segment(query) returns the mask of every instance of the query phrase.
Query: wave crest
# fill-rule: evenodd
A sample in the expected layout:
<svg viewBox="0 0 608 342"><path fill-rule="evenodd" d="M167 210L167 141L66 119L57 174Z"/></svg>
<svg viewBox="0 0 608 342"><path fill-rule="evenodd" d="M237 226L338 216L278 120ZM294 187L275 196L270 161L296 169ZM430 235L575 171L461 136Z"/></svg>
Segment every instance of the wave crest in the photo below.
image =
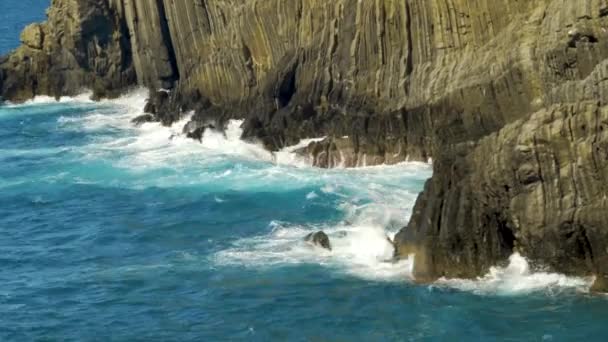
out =
<svg viewBox="0 0 608 342"><path fill-rule="evenodd" d="M562 274L543 272L533 272L527 259L522 256L518 253L514 253L509 259L509 264L505 267L492 267L487 275L475 280L451 279L441 279L436 282L435 286L445 287L445 286L475 293L481 295L518 295L527 294L535 292L545 292L550 293L559 292L565 290L573 290L581 292L589 292L594 280L594 277L570 277Z"/></svg>

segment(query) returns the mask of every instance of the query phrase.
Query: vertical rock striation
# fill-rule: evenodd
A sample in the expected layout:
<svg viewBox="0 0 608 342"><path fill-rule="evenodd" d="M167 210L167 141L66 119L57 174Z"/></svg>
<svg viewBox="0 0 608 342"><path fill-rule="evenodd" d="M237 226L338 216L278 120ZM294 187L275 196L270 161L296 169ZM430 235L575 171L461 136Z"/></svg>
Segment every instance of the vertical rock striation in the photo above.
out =
<svg viewBox="0 0 608 342"><path fill-rule="evenodd" d="M608 163L606 125L608 119L606 101L608 40L605 1L583 1L541 1L527 2L531 8L515 16L501 30L490 24L497 36L475 51L468 63L466 55L455 59L487 73L471 74L471 83L433 103L429 110L434 119L434 173L417 202L409 226L401 231L396 239L400 255L416 254L415 275L422 281L443 277L473 277L486 272L490 266L505 260L515 250L539 263L569 274L597 275L596 289L606 289L608 230ZM468 69L461 63L451 77ZM492 58L479 61L487 51ZM509 9L499 8L500 13L507 13Z"/></svg>
<svg viewBox="0 0 608 342"><path fill-rule="evenodd" d="M128 28L133 54L133 62L137 75L137 80L139 84L155 88L171 89L179 78L179 72L172 40L164 7L162 0L112 0L115 8L120 9L118 14Z"/></svg>
<svg viewBox="0 0 608 342"><path fill-rule="evenodd" d="M399 256L416 253L415 275L422 281L442 277L475 277L516 251L556 270L577 275L598 274L597 289L608 289L608 201L608 111L606 101L608 97L608 1L599 0L154 0L53 0L46 23L30 25L22 34L23 45L0 62L0 95L6 99L20 101L38 94L69 95L89 87L98 96L114 96L129 86L142 85L154 90L147 108L156 119L170 125L185 111L196 112L186 129L190 135L231 118L245 118L245 138L260 140L271 150L294 144L303 138L327 137L299 151L319 167L352 166L434 159L434 174L418 200L410 224L395 237Z"/></svg>

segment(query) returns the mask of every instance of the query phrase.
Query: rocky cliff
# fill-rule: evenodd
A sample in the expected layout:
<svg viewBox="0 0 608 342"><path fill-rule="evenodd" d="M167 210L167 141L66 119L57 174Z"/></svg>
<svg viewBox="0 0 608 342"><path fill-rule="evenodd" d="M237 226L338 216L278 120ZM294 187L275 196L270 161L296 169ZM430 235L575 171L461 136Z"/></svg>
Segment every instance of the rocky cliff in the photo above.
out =
<svg viewBox="0 0 608 342"><path fill-rule="evenodd" d="M598 275L597 289L608 289L608 109L608 0L96 0L53 0L46 23L29 26L22 35L23 46L0 61L0 93L4 99L22 100L37 94L70 95L89 87L98 96L113 96L135 84L151 87L153 94L147 109L154 114L153 119L169 124L186 111L196 112L186 130L194 136L210 123L220 126L227 118L245 118L245 138L257 139L273 150L297 142L300 138L328 137L299 151L319 167L354 166L434 158L434 174L418 200L410 224L395 238L399 257L416 253L415 276L425 282L441 277L475 277L517 251L543 265L573 275Z"/></svg>

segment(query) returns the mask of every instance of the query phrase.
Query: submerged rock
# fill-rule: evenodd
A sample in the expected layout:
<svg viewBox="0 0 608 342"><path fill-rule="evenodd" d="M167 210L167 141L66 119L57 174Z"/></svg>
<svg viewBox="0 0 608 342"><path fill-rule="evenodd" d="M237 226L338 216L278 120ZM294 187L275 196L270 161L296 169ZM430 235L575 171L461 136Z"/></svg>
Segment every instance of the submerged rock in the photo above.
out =
<svg viewBox="0 0 608 342"><path fill-rule="evenodd" d="M349 231L338 231L336 235L340 238L342 238L347 237L349 233L347 232Z"/></svg>
<svg viewBox="0 0 608 342"><path fill-rule="evenodd" d="M602 276L596 276L596 278L591 288L592 291L601 292L608 292L608 276L604 275Z"/></svg>
<svg viewBox="0 0 608 342"><path fill-rule="evenodd" d="M131 120L131 123L137 126L140 126L146 123L154 122L158 121L153 114L143 114Z"/></svg>
<svg viewBox="0 0 608 342"><path fill-rule="evenodd" d="M311 233L307 235L304 239L305 241L317 246L324 248L331 251L332 249L329 238L323 231L318 231L320 232Z"/></svg>
<svg viewBox="0 0 608 342"><path fill-rule="evenodd" d="M387 235L386 238L387 242L392 246L395 247L395 244L393 240Z"/></svg>
<svg viewBox="0 0 608 342"><path fill-rule="evenodd" d="M206 130L210 129L211 130L218 130L217 126L215 122L202 123L196 120L192 120L185 125L183 129L183 133L189 138L197 140L202 143L202 139Z"/></svg>

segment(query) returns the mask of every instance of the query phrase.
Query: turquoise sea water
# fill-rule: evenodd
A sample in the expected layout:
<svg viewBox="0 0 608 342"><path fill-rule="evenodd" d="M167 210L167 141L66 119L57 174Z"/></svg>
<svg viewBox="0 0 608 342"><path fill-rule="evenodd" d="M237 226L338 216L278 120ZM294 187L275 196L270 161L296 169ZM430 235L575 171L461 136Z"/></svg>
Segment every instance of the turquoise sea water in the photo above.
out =
<svg viewBox="0 0 608 342"><path fill-rule="evenodd" d="M226 136L209 132L202 145L179 136L180 127L164 128L154 124L133 128L128 121L142 112L146 92L137 89L119 100L93 103L85 96L59 101L40 98L25 104L0 106L0 341L188 341L242 340L247 341L398 341L419 340L604 341L608 333L608 299L586 293L590 280L531 271L526 260L515 254L510 261L477 281L441 281L432 285L415 285L409 280L412 261L388 262L393 250L385 239L406 223L416 196L431 173L429 165L411 164L355 170L320 170L308 167L286 151L273 156L256 146L238 141L238 122L231 125ZM9 1L1 0L0 51L6 52L17 44L18 32L27 18L40 18L46 3L28 0L8 6ZM331 236L333 252L316 249L301 242L306 233L322 229Z"/></svg>

